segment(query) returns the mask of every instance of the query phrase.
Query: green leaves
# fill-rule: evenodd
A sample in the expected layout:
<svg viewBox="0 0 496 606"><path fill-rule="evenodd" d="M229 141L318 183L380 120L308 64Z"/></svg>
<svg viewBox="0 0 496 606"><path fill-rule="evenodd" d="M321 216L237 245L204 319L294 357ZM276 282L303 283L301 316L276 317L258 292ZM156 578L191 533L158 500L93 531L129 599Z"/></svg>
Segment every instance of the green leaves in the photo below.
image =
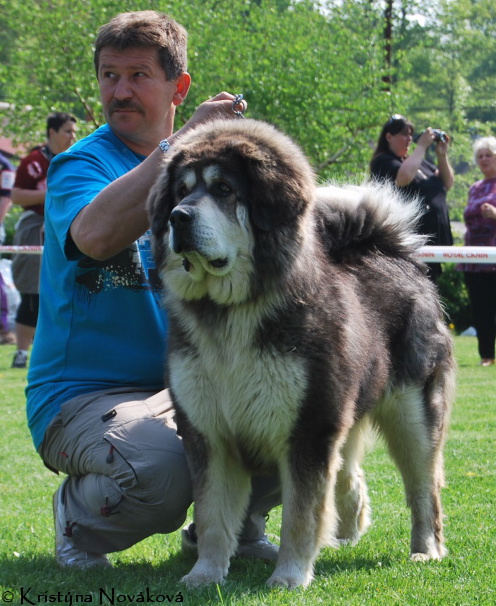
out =
<svg viewBox="0 0 496 606"><path fill-rule="evenodd" d="M76 4L61 0L0 0L0 17L4 26L0 34L0 99L13 104L2 131L29 145L43 140L46 114L53 109L70 111L80 118L79 131L81 137L103 122L92 58L92 46L98 27L120 11L153 9L165 11L184 25L189 33L189 69L194 81L185 103L177 109L176 126L180 127L204 99L222 90L243 93L249 104L247 115L274 123L296 139L309 156L321 179L359 179L366 175L371 152L382 124L392 112L406 113L419 128L432 123L453 133L456 152L470 158L470 137L475 132L487 133L496 130L496 6L492 0L394 0L392 19L392 72L386 66L384 33L386 0L325 0L320 2L279 0L139 0L80 0ZM391 90L386 92L383 77L391 72Z"/></svg>

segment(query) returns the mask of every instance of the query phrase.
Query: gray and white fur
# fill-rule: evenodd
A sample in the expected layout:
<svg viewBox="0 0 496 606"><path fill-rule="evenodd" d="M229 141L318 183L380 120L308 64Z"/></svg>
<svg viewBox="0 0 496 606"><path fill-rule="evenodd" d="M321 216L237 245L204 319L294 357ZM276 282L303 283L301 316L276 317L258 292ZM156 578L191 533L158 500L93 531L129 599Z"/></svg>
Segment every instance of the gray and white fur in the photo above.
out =
<svg viewBox="0 0 496 606"><path fill-rule="evenodd" d="M413 253L424 241L414 233L419 211L415 202L402 199L391 187L376 185L319 187L305 155L292 140L268 124L252 120L212 122L186 134L171 150L149 199L154 253L164 285L164 299L170 318L168 373L172 396L193 479L199 558L183 581L193 587L225 580L250 496L251 476L277 470L281 480L283 503L280 549L277 565L267 584L291 588L310 584L320 547L357 541L370 524L370 505L361 463L370 426L381 432L401 473L412 521L410 550L412 560L441 559L445 554L440 490L443 483L443 448L453 395L455 366L450 337L435 288Z"/></svg>

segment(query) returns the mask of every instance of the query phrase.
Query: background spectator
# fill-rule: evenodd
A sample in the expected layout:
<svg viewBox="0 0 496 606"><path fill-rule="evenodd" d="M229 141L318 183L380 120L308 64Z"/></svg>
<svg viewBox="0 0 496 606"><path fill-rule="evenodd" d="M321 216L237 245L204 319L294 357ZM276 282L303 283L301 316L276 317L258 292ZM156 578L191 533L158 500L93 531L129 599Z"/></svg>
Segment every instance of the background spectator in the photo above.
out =
<svg viewBox="0 0 496 606"><path fill-rule="evenodd" d="M414 151L409 155L409 147L413 140L414 129L411 122L399 114L395 114L383 125L370 165L371 176L376 179L390 181L409 195L418 195L424 211L419 226L418 232L429 236L428 245L453 245L453 239L450 226L447 202L447 191L453 186L454 176L448 158L449 137L444 132L441 138L438 132L429 127L419 137ZM429 275L434 282L441 274L441 263L428 264ZM438 166L427 160L425 156L427 151L434 142Z"/></svg>
<svg viewBox="0 0 496 606"><path fill-rule="evenodd" d="M0 244L3 244L5 240L5 231L3 222L11 206L11 191L14 184L15 174L15 168L5 156L0 153Z"/></svg>
<svg viewBox="0 0 496 606"><path fill-rule="evenodd" d="M15 177L15 169L8 159L0 153L0 246L5 242L5 231L3 222L11 206L11 190L13 186ZM0 344L9 343L11 344L15 342L15 336L10 330L7 319L8 311L8 296L2 273L0 271Z"/></svg>
<svg viewBox="0 0 496 606"><path fill-rule="evenodd" d="M496 137L485 137L476 141L474 145L474 158L485 178L472 185L469 191L467 205L464 212L464 219L466 227L464 246L496 246ZM480 365L485 366L495 365L496 315L496 264L467 264L458 264L457 269L463 271L471 305L473 317L473 324L477 332L478 351L481 358Z"/></svg>
<svg viewBox="0 0 496 606"><path fill-rule="evenodd" d="M47 143L34 148L21 162L17 171L14 186L12 190L12 201L24 208L17 225L13 243L17 245L41 246L43 241L44 208L47 172L52 158L57 154L68 149L75 139L76 131L76 118L64 112L54 112L47 117ZM14 282L21 296L21 302L18 308L16 319L16 339L18 349L13 358L12 367L24 369L27 365L28 351L33 339L38 317L39 299L39 281L41 262L41 255L25 254L14 255L12 266L12 271Z"/></svg>

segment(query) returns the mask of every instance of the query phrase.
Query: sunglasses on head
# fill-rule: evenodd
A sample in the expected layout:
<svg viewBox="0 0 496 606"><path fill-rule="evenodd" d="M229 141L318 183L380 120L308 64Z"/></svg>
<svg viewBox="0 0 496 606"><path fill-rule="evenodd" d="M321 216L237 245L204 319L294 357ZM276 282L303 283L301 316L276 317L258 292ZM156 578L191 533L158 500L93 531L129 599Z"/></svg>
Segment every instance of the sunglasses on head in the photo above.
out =
<svg viewBox="0 0 496 606"><path fill-rule="evenodd" d="M401 122L405 123L407 121L405 117L399 114L393 114L389 119L387 124L389 125L394 123L397 122Z"/></svg>
<svg viewBox="0 0 496 606"><path fill-rule="evenodd" d="M385 127L385 131L390 133L394 135L404 131L405 133L407 130L413 135L414 130L411 124L403 115L399 114L393 114L387 122Z"/></svg>

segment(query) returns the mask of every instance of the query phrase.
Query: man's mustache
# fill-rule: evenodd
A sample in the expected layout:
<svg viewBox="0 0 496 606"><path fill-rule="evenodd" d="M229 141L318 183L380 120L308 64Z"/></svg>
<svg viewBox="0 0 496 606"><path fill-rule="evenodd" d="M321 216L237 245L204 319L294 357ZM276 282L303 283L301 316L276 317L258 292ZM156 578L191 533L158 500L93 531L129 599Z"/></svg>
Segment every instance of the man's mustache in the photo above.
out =
<svg viewBox="0 0 496 606"><path fill-rule="evenodd" d="M141 106L135 104L131 101L127 100L112 100L109 105L109 112L111 113L117 110L132 110L141 113L143 113Z"/></svg>

